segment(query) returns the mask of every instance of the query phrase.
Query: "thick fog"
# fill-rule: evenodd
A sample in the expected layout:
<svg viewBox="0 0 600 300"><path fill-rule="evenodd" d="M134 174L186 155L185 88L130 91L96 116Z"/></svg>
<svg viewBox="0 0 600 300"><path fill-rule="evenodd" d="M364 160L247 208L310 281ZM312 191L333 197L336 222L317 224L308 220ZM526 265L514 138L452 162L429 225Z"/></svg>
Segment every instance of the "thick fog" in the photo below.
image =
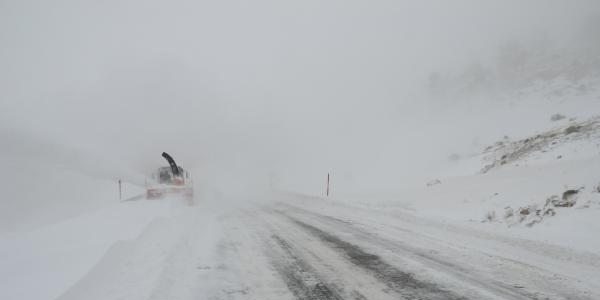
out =
<svg viewBox="0 0 600 300"><path fill-rule="evenodd" d="M458 72L474 63L484 64L497 58L502 47L512 42L524 44L538 40L565 51L587 51L596 56L600 5L599 1L519 1L346 1L138 1L0 1L0 134L4 187L14 186L14 181L28 180L26 175L14 178L7 169L24 164L35 174L37 164L57 165L95 178L113 180L120 178L139 185L154 168L167 164L160 156L162 150L171 153L180 164L193 171L196 184L225 193L265 189L273 186L313 194L320 194L329 171L337 192L377 189L393 189L409 184L422 184L436 166L454 152L467 151L480 137L466 129L486 118L472 118L469 109L484 109L482 104L456 108L450 101L439 101L426 89L434 74ZM14 192L3 204L21 201ZM25 184L35 189L35 181Z"/></svg>

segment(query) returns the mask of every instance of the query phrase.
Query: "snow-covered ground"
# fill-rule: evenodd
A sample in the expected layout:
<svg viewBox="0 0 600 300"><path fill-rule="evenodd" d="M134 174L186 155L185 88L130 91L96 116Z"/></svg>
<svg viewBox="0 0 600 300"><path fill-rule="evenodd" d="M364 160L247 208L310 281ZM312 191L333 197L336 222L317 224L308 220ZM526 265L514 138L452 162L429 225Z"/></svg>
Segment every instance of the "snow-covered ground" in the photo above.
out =
<svg viewBox="0 0 600 300"><path fill-rule="evenodd" d="M57 297L82 277L113 247L121 241L134 239L159 217L166 217L171 215L170 203L154 202L141 203L132 201L115 204L94 212L84 214L26 232L7 234L0 237L1 295L1 299L53 299ZM36 282L36 287L31 289L30 282Z"/></svg>
<svg viewBox="0 0 600 300"><path fill-rule="evenodd" d="M600 246L594 235L598 231L596 194L585 188L573 207L555 208L556 214L530 227L520 222L510 223L499 215L497 219L487 220L485 216L489 209L504 209L505 205L522 206L545 201L540 195L558 194L565 188L564 184L591 186L600 161L593 157L579 160L554 160L548 164L507 167L481 174L441 179L439 184L412 190L385 199L375 196L368 198L335 197L328 199L285 193L267 193L254 197L204 199L190 207L181 199L127 201L30 231L3 235L1 241L2 299L397 299L401 297L431 299L593 299L600 297L600 287L596 280L600 275ZM36 288L32 290L30 282L36 282Z"/></svg>
<svg viewBox="0 0 600 300"><path fill-rule="evenodd" d="M595 279L600 275L600 253L517 237L508 232L492 232L476 224L453 222L415 215L406 210L369 208L336 200L282 193L269 193L226 208L217 202L206 202L193 207L170 207L172 202L140 202L135 205L162 206L168 213L145 226L139 235L113 244L90 270L60 295L59 299L395 299L403 297L433 299L594 299L600 296L600 287Z"/></svg>

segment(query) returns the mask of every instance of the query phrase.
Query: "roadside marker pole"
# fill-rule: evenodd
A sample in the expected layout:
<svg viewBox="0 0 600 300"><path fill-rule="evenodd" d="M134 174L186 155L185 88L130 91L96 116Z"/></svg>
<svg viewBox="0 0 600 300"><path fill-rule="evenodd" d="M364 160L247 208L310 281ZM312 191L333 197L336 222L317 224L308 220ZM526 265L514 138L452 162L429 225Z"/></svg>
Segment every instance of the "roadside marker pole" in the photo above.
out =
<svg viewBox="0 0 600 300"><path fill-rule="evenodd" d="M121 179L118 180L119 190L119 201L122 201L122 184Z"/></svg>
<svg viewBox="0 0 600 300"><path fill-rule="evenodd" d="M329 193L330 179L330 175L328 172L327 177L326 193L327 198L328 196L329 198Z"/></svg>

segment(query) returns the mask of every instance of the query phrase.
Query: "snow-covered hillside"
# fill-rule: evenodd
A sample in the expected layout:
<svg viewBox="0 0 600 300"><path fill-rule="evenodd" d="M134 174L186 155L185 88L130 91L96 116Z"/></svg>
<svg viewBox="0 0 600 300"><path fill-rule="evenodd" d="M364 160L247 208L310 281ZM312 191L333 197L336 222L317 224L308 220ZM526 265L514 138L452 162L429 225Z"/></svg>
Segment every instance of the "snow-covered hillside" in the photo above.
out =
<svg viewBox="0 0 600 300"><path fill-rule="evenodd" d="M431 181L423 182L421 187L409 188L399 192L339 196L340 201L360 202L364 205L385 210L398 209L435 219L469 224L474 227L594 252L600 249L600 242L595 237L600 225L596 220L600 209L600 82L599 77L593 76L574 80L554 79L536 82L523 88L512 90L501 98L488 101L490 108L475 108L476 116L464 115L465 119L480 120L482 115L488 119L468 132L479 142L456 148L465 150L450 156L446 162L439 165L431 175ZM456 107L440 113L456 116ZM478 105L467 104L472 109ZM459 125L465 120L456 120Z"/></svg>

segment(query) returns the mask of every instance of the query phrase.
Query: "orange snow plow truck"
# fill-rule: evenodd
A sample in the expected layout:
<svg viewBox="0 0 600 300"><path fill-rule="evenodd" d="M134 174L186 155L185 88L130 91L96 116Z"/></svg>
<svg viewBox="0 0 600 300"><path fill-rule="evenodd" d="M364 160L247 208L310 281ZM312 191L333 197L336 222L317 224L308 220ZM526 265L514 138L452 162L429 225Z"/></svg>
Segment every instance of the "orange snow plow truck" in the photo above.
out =
<svg viewBox="0 0 600 300"><path fill-rule="evenodd" d="M152 176L146 183L147 199L158 199L170 195L179 195L184 197L190 201L193 199L193 192L192 179L190 173L182 168L183 167L177 165L171 156L165 152L161 154L169 163L169 167L160 167Z"/></svg>

